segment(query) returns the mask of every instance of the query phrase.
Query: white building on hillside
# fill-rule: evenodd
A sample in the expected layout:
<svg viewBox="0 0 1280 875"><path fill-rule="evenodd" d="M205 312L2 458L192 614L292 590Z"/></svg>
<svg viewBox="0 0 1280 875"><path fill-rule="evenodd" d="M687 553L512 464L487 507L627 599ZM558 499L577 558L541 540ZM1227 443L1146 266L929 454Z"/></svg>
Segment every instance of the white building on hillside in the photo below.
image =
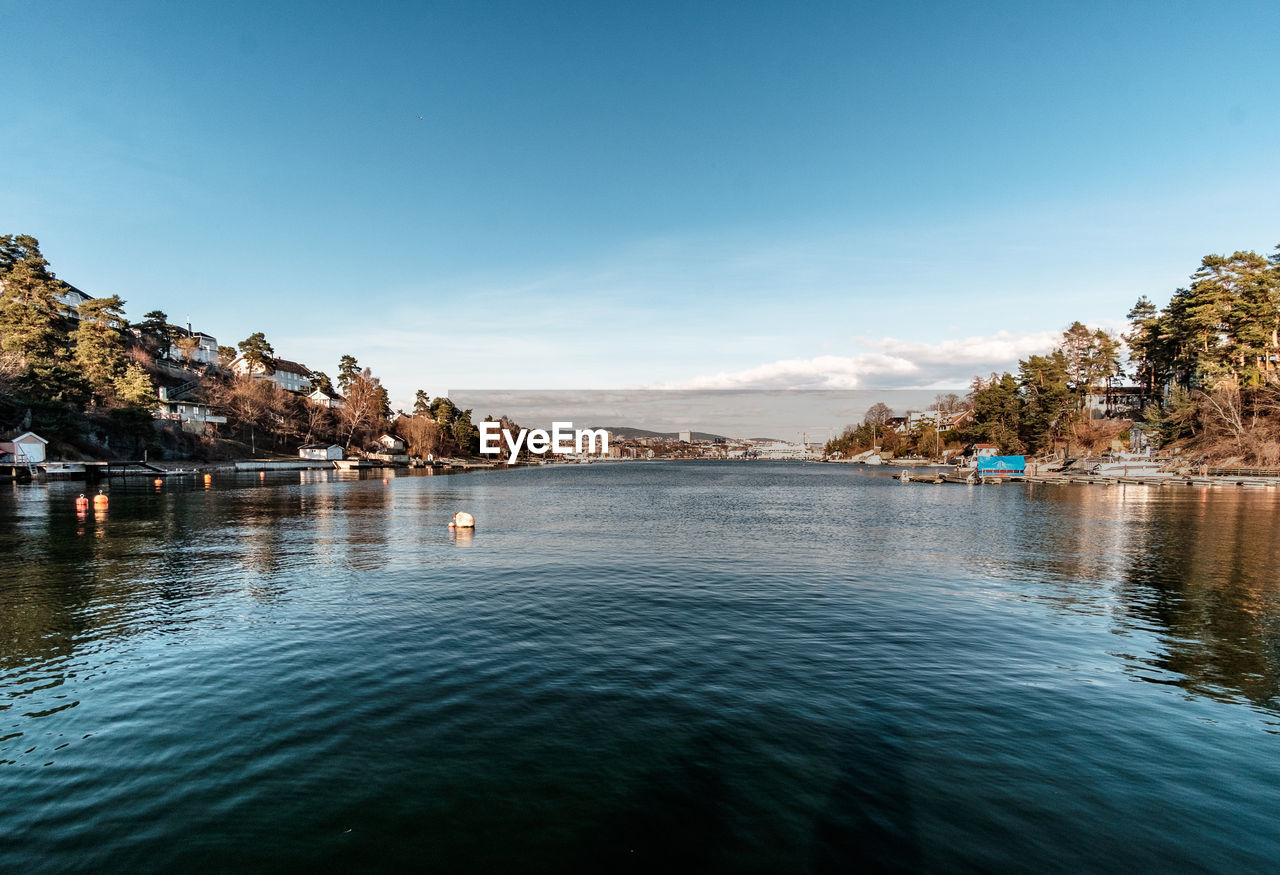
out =
<svg viewBox="0 0 1280 875"><path fill-rule="evenodd" d="M270 373L263 373L261 368L250 366L243 356L239 356L231 363L231 369L237 374L244 375L252 372L255 377L271 380L282 388L292 392L310 392L313 373L306 366L296 362L278 358L274 360L274 370Z"/></svg>
<svg viewBox="0 0 1280 875"><path fill-rule="evenodd" d="M217 339L205 333L192 331L189 324L186 329L176 328L174 333L175 339L188 337L196 339L196 345L186 352L175 342L168 351L168 357L176 361L184 360L196 363L207 364L215 364L219 359Z"/></svg>
<svg viewBox="0 0 1280 875"><path fill-rule="evenodd" d="M91 296L65 282L59 281L60 291L57 296L59 301L65 308L66 315L79 320L78 305L93 299Z"/></svg>
<svg viewBox="0 0 1280 875"><path fill-rule="evenodd" d="M227 417L214 414L212 408L206 403L188 398L180 394L172 398L167 387L161 385L158 390L159 404L154 413L156 419L179 421L184 430L196 433L205 432L207 424L222 424L227 422Z"/></svg>
<svg viewBox="0 0 1280 875"><path fill-rule="evenodd" d="M342 409L345 405L345 398L331 389L317 388L307 396L310 401L320 406L332 409Z"/></svg>

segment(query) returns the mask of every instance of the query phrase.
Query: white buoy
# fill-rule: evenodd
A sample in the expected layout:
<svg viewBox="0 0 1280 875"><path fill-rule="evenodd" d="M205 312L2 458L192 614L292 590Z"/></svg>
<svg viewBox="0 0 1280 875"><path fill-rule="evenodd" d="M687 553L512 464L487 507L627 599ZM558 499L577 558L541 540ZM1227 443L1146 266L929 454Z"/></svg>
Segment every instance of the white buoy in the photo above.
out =
<svg viewBox="0 0 1280 875"><path fill-rule="evenodd" d="M451 525L457 528L475 528L475 520L472 514L465 512L456 512Z"/></svg>

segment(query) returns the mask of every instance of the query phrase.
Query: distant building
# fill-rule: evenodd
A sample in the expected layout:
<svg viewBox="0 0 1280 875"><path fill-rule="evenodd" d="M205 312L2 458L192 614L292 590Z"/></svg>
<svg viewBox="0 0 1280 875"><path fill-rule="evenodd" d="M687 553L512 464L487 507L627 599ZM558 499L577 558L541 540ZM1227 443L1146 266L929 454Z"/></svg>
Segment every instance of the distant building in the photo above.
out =
<svg viewBox="0 0 1280 875"><path fill-rule="evenodd" d="M800 458L807 455L805 448L800 444L781 441L774 441L760 448L758 454L760 458L776 460L787 460Z"/></svg>
<svg viewBox="0 0 1280 875"><path fill-rule="evenodd" d="M1000 454L1000 450L998 446L990 443L974 443L965 448L964 454L970 467L976 467L978 459L993 458Z"/></svg>
<svg viewBox="0 0 1280 875"><path fill-rule="evenodd" d="M1142 388L1137 386L1109 386L1098 390L1087 395L1085 399L1086 408L1093 412L1095 416L1125 416L1140 413L1147 396Z"/></svg>
<svg viewBox="0 0 1280 875"><path fill-rule="evenodd" d="M406 448L405 442L393 435L384 433L377 439L380 447L393 453L403 453Z"/></svg>
<svg viewBox="0 0 1280 875"><path fill-rule="evenodd" d="M685 431L680 431L678 434L678 441L685 443L692 443L692 432L687 430Z"/></svg>

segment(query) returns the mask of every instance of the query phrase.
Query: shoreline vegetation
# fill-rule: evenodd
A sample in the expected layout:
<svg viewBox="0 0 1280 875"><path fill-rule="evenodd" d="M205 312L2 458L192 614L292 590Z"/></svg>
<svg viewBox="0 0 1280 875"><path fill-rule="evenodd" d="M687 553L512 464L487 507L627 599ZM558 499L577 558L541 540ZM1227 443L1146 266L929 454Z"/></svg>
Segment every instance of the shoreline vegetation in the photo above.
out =
<svg viewBox="0 0 1280 875"><path fill-rule="evenodd" d="M239 460L296 458L300 446L334 444L355 455L385 453L387 435L399 442L396 452L410 459L443 458L494 461L479 454L479 432L470 411L418 389L412 411L394 411L379 378L350 354L339 359L335 379L279 357L262 332L253 332L234 346L217 345L213 338L173 324L157 309L130 323L119 295L94 299L57 278L31 235L2 235L0 239L0 434L34 430L49 441L49 457L70 461L127 459L214 464ZM1119 451L1153 451L1188 470L1204 465L1275 468L1280 466L1280 252L1266 256L1251 252L1205 256L1185 287L1175 290L1162 308L1142 296L1128 313L1129 330L1117 335L1074 322L1051 352L1019 361L1017 371L974 378L967 395L941 394L928 409L900 416L881 402L824 446L823 457L840 461L873 451L883 458L951 459L965 446L982 443L1044 463ZM500 427L517 432L521 427L503 416Z"/></svg>
<svg viewBox="0 0 1280 875"><path fill-rule="evenodd" d="M974 443L989 443L1005 454L1024 454L1042 463L1118 451L1157 452L1174 466L1189 470L1205 466L1277 468L1280 464L1280 249L1268 257L1251 252L1204 256L1188 287L1177 289L1162 309L1142 296L1127 314L1130 329L1119 336L1074 322L1051 352L1021 360L1016 372L974 378L968 396L942 395L909 428L894 427L894 412L882 403L872 406L861 424L851 425L824 447L826 455L846 457L878 447L889 457L918 455L936 457Z"/></svg>

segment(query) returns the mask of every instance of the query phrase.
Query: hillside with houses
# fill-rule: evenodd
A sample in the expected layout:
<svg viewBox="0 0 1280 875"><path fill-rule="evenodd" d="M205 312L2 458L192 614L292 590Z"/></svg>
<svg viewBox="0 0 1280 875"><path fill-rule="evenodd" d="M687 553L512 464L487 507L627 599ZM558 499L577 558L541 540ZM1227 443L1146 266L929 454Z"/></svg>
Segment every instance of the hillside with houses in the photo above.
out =
<svg viewBox="0 0 1280 875"><path fill-rule="evenodd" d="M0 437L9 439L8 456L28 454L12 442L29 434L39 437L42 457L71 460L134 459L214 460L299 455L301 447L334 446L351 455L386 452L388 440L411 456L474 455L479 438L469 411L419 390L413 411L392 412L387 392L372 369L348 354L337 363L332 380L326 372L278 353L261 331L227 344L190 324L175 325L163 311L153 311L132 322L119 295L96 297L57 277L32 236L0 235Z"/></svg>

